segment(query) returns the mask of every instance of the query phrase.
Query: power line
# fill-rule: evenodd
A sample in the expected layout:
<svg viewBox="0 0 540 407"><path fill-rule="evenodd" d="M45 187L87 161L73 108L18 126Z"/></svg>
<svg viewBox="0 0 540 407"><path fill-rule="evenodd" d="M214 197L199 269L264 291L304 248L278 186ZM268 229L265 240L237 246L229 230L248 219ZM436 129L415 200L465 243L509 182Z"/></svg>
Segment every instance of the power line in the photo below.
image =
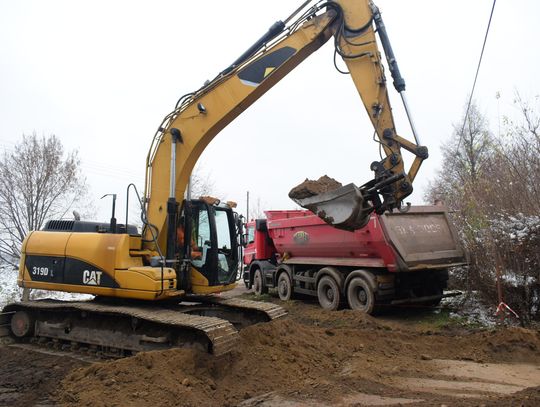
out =
<svg viewBox="0 0 540 407"><path fill-rule="evenodd" d="M136 180L144 178L144 173L139 174L132 170L121 167L115 166L101 162L85 160L81 160L80 168L89 173L100 176L106 176L118 179L119 178L127 180ZM16 152L18 143L3 139L0 139L0 152L3 152L12 154Z"/></svg>
<svg viewBox="0 0 540 407"><path fill-rule="evenodd" d="M488 24L483 44L478 64L475 77L466 112L462 128L460 134L460 136L456 152L458 152L460 148L462 140L469 113L473 98L473 96L477 82L482 61L489 33L496 4L496 0L494 0L490 15Z"/></svg>

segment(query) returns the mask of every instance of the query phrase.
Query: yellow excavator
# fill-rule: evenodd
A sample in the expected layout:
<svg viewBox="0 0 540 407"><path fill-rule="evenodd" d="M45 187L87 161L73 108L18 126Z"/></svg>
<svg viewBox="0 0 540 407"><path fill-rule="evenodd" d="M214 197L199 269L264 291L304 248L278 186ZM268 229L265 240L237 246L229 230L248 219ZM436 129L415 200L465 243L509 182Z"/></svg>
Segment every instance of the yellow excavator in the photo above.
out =
<svg viewBox="0 0 540 407"><path fill-rule="evenodd" d="M321 196L297 201L334 226L352 230L363 227L371 213L401 209L403 200L412 193L412 184L422 162L428 155L427 149L420 145L411 119L411 126L416 142L408 141L396 132L387 90L387 81L376 37L380 39L396 89L402 97L406 111L405 83L400 73L378 8L370 0L333 0L303 3L287 20L275 23L268 32L233 63L201 88L180 98L173 111L166 116L154 136L147 160L145 193L141 198L133 185L127 188L127 198L136 195L142 210L143 233L127 223L117 223L114 213L109 223L68 220L50 220L43 230L29 233L23 244L18 283L23 288L91 294L97 297L91 301L24 300L5 306L0 317L0 331L19 340L50 343L63 349L89 348L104 355L121 356L140 351L179 346L200 346L215 354L228 353L236 343L238 329L250 324L280 317L286 312L277 305L211 295L233 289L236 285L242 242L242 221L234 211L234 202L223 203L212 197L192 199L189 186L191 173L201 153L220 131L316 50L333 37L336 60L342 58L352 78L375 130L375 137L386 157L371 164L375 179L360 187L351 184ZM409 171L405 172L401 147L416 157Z"/></svg>

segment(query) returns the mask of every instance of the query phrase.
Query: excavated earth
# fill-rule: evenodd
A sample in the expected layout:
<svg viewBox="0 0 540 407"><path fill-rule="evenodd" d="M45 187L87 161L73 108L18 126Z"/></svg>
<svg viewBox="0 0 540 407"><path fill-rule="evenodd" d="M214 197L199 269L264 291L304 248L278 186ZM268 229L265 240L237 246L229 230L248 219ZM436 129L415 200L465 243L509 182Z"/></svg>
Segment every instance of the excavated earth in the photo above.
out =
<svg viewBox="0 0 540 407"><path fill-rule="evenodd" d="M325 175L316 180L311 180L307 179L302 183L292 189L288 194L291 199L302 199L317 195L323 193L332 191L342 187L342 184L334 179Z"/></svg>
<svg viewBox="0 0 540 407"><path fill-rule="evenodd" d="M56 353L45 354L10 346L0 347L0 405L23 406L170 406L367 406L409 405L414 406L536 406L540 405L540 332L513 327L488 330L436 327L419 323L404 323L399 315L389 315L376 319L348 310L327 313L311 302L290 301L285 304L290 316L270 323L256 325L241 331L241 344L232 354L219 358L191 349L182 349L141 353L133 357L112 361L93 362Z"/></svg>

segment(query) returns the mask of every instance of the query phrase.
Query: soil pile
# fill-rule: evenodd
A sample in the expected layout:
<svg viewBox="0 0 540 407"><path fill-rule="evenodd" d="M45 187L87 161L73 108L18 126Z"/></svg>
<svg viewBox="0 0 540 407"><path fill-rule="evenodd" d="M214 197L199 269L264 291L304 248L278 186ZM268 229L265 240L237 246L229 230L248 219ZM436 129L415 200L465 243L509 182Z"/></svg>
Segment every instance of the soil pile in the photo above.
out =
<svg viewBox="0 0 540 407"><path fill-rule="evenodd" d="M479 341L479 347L489 350L492 357L498 361L515 362L540 362L539 357L534 357L531 361L531 353L540 357L540 332L519 328L508 328L510 329L498 330L483 334Z"/></svg>
<svg viewBox="0 0 540 407"><path fill-rule="evenodd" d="M332 191L342 187L342 184L334 179L325 175L316 180L311 180L307 179L302 183L292 189L289 193L289 197L292 199L303 199L323 193Z"/></svg>
<svg viewBox="0 0 540 407"><path fill-rule="evenodd" d="M435 374L434 359L468 360L486 363L511 360L517 362L540 363L540 334L515 328L500 331L462 332L459 336L452 333L426 331L398 328L375 319L349 310L329 312L316 307L292 301L286 305L291 313L288 318L250 327L241 332L241 346L231 354L218 358L190 349L181 349L143 353L131 358L97 364L75 370L63 382L58 395L60 403L71 406L167 406L171 405L194 406L234 406L254 397L270 393L277 394L286 399L308 402L315 400L328 405L336 405L353 392L368 394L382 394L388 397L418 397L418 395L393 386L395 377L431 377Z"/></svg>
<svg viewBox="0 0 540 407"><path fill-rule="evenodd" d="M136 406L162 406L177 405L180 399L183 406L218 406L236 405L246 399L272 391L279 390L288 396L302 398L308 396L331 403L347 391L345 384L336 383L336 379L351 350L360 350L362 339L355 338L351 331L305 325L288 319L246 328L241 333L241 348L220 359L192 349L181 349L144 353L131 358L96 364L75 371L64 380L59 396L61 402L68 405L87 406L131 405Z"/></svg>
<svg viewBox="0 0 540 407"><path fill-rule="evenodd" d="M54 406L54 394L58 385L67 374L76 366L88 366L88 363L66 357L60 357L33 352L24 348L0 346L0 406L21 407L34 406Z"/></svg>

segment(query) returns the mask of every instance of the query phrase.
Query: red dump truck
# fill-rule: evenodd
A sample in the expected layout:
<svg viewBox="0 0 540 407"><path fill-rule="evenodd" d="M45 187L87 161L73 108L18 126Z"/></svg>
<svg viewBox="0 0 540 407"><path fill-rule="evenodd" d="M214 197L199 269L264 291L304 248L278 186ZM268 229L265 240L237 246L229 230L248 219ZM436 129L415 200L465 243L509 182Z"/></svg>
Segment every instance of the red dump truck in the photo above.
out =
<svg viewBox="0 0 540 407"><path fill-rule="evenodd" d="M350 308L370 314L379 306L412 303L428 305L437 305L443 297L443 291L447 285L449 267L463 265L465 258L445 208L440 206L416 206L405 212L386 213L382 215L373 214L367 226L353 232L337 229L328 225L309 210L274 210L265 212L267 218L248 222L244 259L245 269L243 278L248 288L253 288L258 295L266 292L274 286L282 300L289 300L293 294L315 295L324 309L334 310L344 303L348 303Z"/></svg>

